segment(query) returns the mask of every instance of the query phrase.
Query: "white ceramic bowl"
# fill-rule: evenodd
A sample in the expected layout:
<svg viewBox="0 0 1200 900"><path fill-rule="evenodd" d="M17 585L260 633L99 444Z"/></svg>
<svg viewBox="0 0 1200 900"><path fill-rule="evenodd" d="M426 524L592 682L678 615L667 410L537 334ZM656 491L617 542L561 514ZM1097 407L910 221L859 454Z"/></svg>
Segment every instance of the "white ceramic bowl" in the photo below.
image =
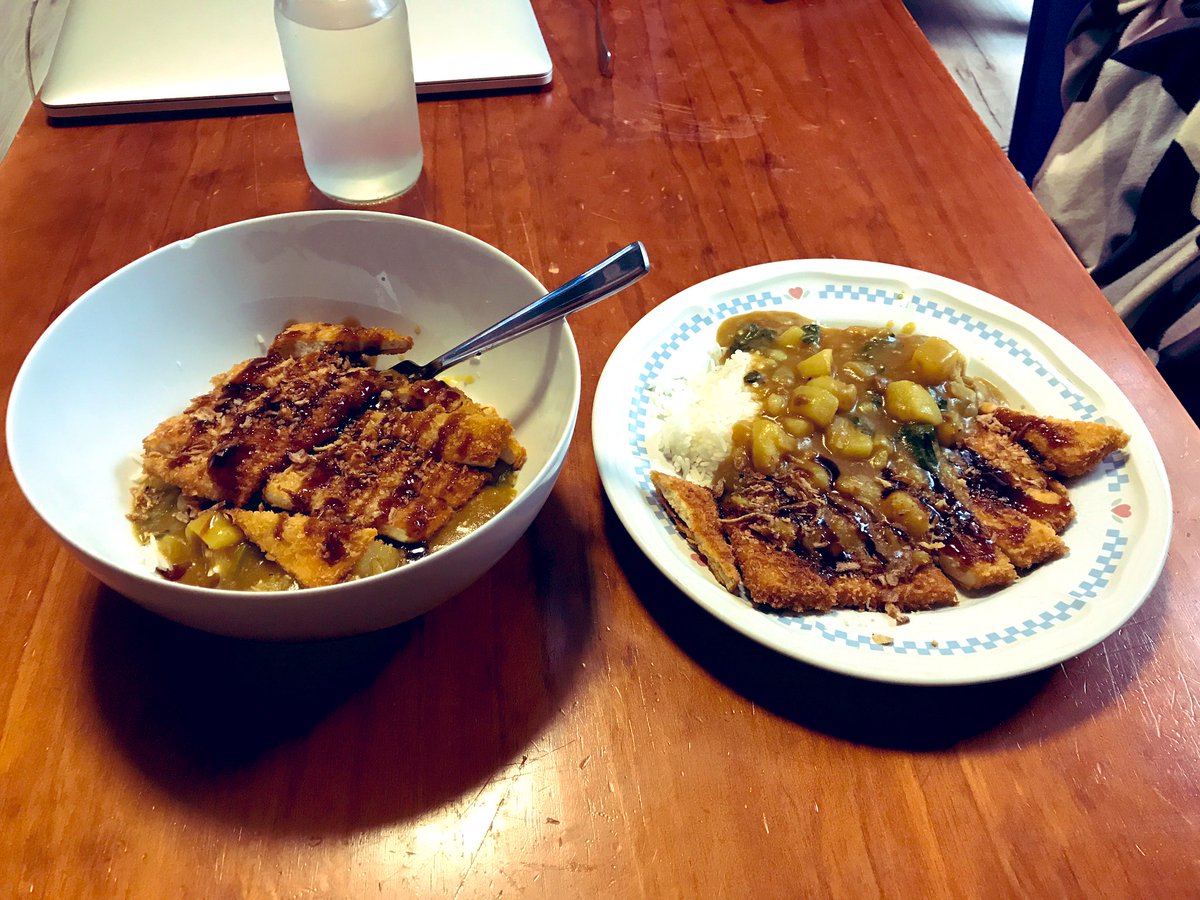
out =
<svg viewBox="0 0 1200 900"><path fill-rule="evenodd" d="M262 354L262 347L288 320L345 320L392 327L416 337L411 358L423 362L545 292L537 280L508 256L475 238L436 224L384 213L333 211L288 214L236 223L163 247L121 269L85 293L60 316L32 348L14 384L7 416L8 452L18 483L35 510L99 579L134 601L172 620L219 634L270 639L297 639L354 634L390 626L424 613L480 577L521 537L546 500L560 470L577 418L581 374L575 344L566 322L550 325L446 373L474 375L467 393L509 418L528 454L512 504L461 541L390 573L332 587L286 592L246 593L207 589L168 582L153 574L126 518L141 440L156 424L208 389L210 378L240 360Z"/></svg>

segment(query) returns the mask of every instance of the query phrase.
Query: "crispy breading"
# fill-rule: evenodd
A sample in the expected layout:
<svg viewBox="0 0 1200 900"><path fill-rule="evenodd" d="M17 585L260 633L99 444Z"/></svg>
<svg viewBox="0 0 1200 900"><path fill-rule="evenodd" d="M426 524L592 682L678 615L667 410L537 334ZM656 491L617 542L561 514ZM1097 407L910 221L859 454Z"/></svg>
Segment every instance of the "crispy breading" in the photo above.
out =
<svg viewBox="0 0 1200 900"><path fill-rule="evenodd" d="M989 478L979 473L989 469L972 460L967 451L957 452L951 450L946 453L944 466L950 470L942 473L941 480L955 496L971 513L989 539L1001 549L1015 568L1023 570L1062 556L1067 552L1066 544L1048 524L1026 514L1007 493L994 489ZM994 477L997 481L1002 475L998 472Z"/></svg>
<svg viewBox="0 0 1200 900"><path fill-rule="evenodd" d="M955 604L958 596L955 586L932 562L918 565L897 566L895 571L868 576L855 573L836 575L829 581L837 598L835 604L838 608L883 611L889 606L905 612L928 609Z"/></svg>
<svg viewBox="0 0 1200 900"><path fill-rule="evenodd" d="M377 535L375 529L354 527L301 515L292 515L271 511L253 511L234 509L228 511L233 521L256 546L297 580L301 587L318 587L339 583L349 575Z"/></svg>
<svg viewBox="0 0 1200 900"><path fill-rule="evenodd" d="M1061 483L1041 469L1025 449L1015 442L1007 431L990 427L976 419L958 438L955 448L966 452L964 462L976 470L971 484L976 493L989 492L1003 502L1046 524L1057 534L1061 534L1076 517L1066 489Z"/></svg>
<svg viewBox="0 0 1200 900"><path fill-rule="evenodd" d="M916 570L906 582L892 586L882 585L877 581L856 575L844 575L835 577L831 583L836 595L836 607L841 608L883 612L890 605L901 611L910 612L957 604L958 595L954 584L934 565L925 565Z"/></svg>
<svg viewBox="0 0 1200 900"><path fill-rule="evenodd" d="M944 468L939 478L981 525L985 533L1009 558L1016 568L1025 570L1065 555L1068 547L1058 535L1074 520L1075 512L1064 488L1039 469L1029 455L1005 433L973 422L944 455Z"/></svg>
<svg viewBox="0 0 1200 900"><path fill-rule="evenodd" d="M294 459L292 465L270 479L263 493L266 501L280 508L312 513L370 526L399 542L412 543L428 540L491 479L499 462L518 468L525 460L525 451L514 439L511 425L492 408L477 404L456 388L439 381L414 381L386 372L378 406L348 425L336 442Z"/></svg>
<svg viewBox="0 0 1200 900"><path fill-rule="evenodd" d="M525 450L515 441L512 425L493 408L476 403L456 388L439 381L411 381L399 376L389 375L378 406L387 414L387 426L395 438L440 460L486 468L490 468L502 461L518 469L525 460Z"/></svg>
<svg viewBox="0 0 1200 900"><path fill-rule="evenodd" d="M212 500L223 505L245 534L304 588L337 583L355 574L355 567L380 571L394 565L402 551L375 537L382 534L402 543L426 543L485 486L524 464L527 456L510 423L493 408L476 403L459 390L439 381L413 381L392 371L378 371L373 356L408 351L412 340L389 329L324 323L298 323L277 334L266 355L240 363L213 379L211 391L193 399L184 412L161 423L144 441L144 479L134 495L132 518L148 539L178 528ZM480 522L512 496L501 490L477 511Z"/></svg>
<svg viewBox="0 0 1200 900"><path fill-rule="evenodd" d="M440 460L394 436L387 410L371 410L349 425L335 441L297 459L286 469L270 478L263 490L264 500L276 507L377 529L384 535L404 543L424 542L437 532L455 511L467 503L491 478L490 470Z"/></svg>
<svg viewBox="0 0 1200 900"><path fill-rule="evenodd" d="M1126 446L1130 437L1120 428L1102 423L1067 420L1058 418L1042 417L999 406L984 403L979 421L986 427L995 427L995 423L1007 430L1017 442L1036 453L1040 467L1064 478L1079 477L1092 469L1109 453Z"/></svg>
<svg viewBox="0 0 1200 900"><path fill-rule="evenodd" d="M833 608L885 611L890 604L901 611L915 611L956 604L958 596L954 584L933 565L920 566L901 584L887 585L874 578L853 574L824 577L816 566L799 554L776 546L746 523L731 523L725 530L749 598L757 604L798 612L823 612Z"/></svg>
<svg viewBox="0 0 1200 900"><path fill-rule="evenodd" d="M772 477L743 472L727 489L718 507L742 577L754 602L801 611L819 609L828 602L832 607L883 611L890 606L902 610L922 609L955 603L957 595L954 585L930 564L930 556L864 502L816 487L804 469L781 469ZM778 573L763 568L784 566ZM818 583L833 591L831 597Z"/></svg>
<svg viewBox="0 0 1200 900"><path fill-rule="evenodd" d="M650 473L651 480L657 490L665 508L681 534L699 553L718 582L729 591L737 594L741 581L732 551L721 527L716 503L711 491L675 476L656 471Z"/></svg>
<svg viewBox="0 0 1200 900"><path fill-rule="evenodd" d="M927 531L909 536L932 555L938 567L959 587L970 591L1007 585L1017 580L1018 573L1004 551L992 542L978 521L938 479L931 480L908 469L887 470L894 489L904 490L919 502L930 518Z"/></svg>
<svg viewBox="0 0 1200 900"><path fill-rule="evenodd" d="M402 354L411 349L413 342L412 338L387 328L369 327L358 325L307 322L290 325L283 329L272 342L269 353L279 356L299 356L326 350L343 354L360 354L374 356L384 354Z"/></svg>
<svg viewBox="0 0 1200 900"><path fill-rule="evenodd" d="M910 612L954 605L958 603L958 593L952 581L934 564L919 569L909 581L898 586L896 599L891 602L897 610ZM873 609L886 611L887 603L881 606L876 604Z"/></svg>
<svg viewBox="0 0 1200 900"><path fill-rule="evenodd" d="M1010 559L1003 552L999 552L990 559L970 559L950 553L939 553L936 557L938 567L956 584L964 590L983 590L1005 586L1016 581L1018 574Z"/></svg>
<svg viewBox="0 0 1200 900"><path fill-rule="evenodd" d="M213 380L213 390L194 399L182 414L164 420L143 442L145 471L192 495L241 507L256 494L269 474L283 467L290 455L331 439L346 420L373 401L382 384L380 372L350 364L345 357L327 351L297 357L262 356L238 364Z"/></svg>
<svg viewBox="0 0 1200 900"><path fill-rule="evenodd" d="M725 531L749 598L754 603L780 609L801 612L824 612L834 607L837 598L834 589L813 569L793 553L776 548L744 524L727 525Z"/></svg>

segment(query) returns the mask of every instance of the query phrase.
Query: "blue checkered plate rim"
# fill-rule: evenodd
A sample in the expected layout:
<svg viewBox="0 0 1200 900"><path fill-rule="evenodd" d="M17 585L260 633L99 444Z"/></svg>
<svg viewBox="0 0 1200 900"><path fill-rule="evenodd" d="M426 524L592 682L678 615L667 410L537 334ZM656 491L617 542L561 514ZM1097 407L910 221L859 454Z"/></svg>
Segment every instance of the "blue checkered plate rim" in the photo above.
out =
<svg viewBox="0 0 1200 900"><path fill-rule="evenodd" d="M593 414L595 452L603 484L616 512L644 552L686 595L742 633L788 655L836 671L879 680L920 684L967 683L1009 677L1055 664L1095 645L1127 621L1148 595L1163 565L1171 528L1170 495L1158 450L1133 406L1094 362L1041 321L993 296L936 275L878 263L831 260L802 260L752 267L723 275L688 289L660 305L635 326L614 351L599 382ZM675 386L711 363L717 325L728 317L760 309L790 309L828 325L914 323L918 332L946 337L967 354L970 372L997 383L1011 401L1048 415L1116 423L1132 435L1128 448L1070 487L1079 517L1065 535L1070 555L1038 569L1011 586L983 597L962 597L957 607L916 614L902 627L881 614L841 610L821 615L790 615L764 611L723 590L676 531L659 504L648 475L652 469L671 470L656 449L655 432Z"/></svg>

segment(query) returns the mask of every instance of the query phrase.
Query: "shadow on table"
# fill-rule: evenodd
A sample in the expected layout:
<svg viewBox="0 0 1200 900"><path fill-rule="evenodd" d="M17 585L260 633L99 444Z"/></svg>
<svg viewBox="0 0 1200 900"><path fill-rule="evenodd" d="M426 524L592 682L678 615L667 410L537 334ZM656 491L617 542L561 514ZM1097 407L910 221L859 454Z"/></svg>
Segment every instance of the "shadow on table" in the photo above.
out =
<svg viewBox="0 0 1200 900"><path fill-rule="evenodd" d="M671 640L715 678L760 707L805 727L839 739L878 747L914 751L935 751L949 748L985 750L999 746L1031 743L1091 718L1121 695L1153 652L1163 617L1157 598L1150 598L1131 622L1097 648L1051 669L997 682L966 686L930 687L887 684L845 676L792 659L755 642L721 622L681 592L644 556L606 503L606 530L616 557L644 607Z"/></svg>
<svg viewBox="0 0 1200 900"><path fill-rule="evenodd" d="M299 643L256 642L217 637L164 621L105 589L99 596L88 642L88 659L97 706L117 745L153 782L192 807L252 829L307 835L349 833L370 826L414 818L493 778L536 738L570 693L594 624L585 545L565 510L552 498L527 536L481 581L423 618L381 632L345 639ZM530 585L531 560L547 560Z"/></svg>

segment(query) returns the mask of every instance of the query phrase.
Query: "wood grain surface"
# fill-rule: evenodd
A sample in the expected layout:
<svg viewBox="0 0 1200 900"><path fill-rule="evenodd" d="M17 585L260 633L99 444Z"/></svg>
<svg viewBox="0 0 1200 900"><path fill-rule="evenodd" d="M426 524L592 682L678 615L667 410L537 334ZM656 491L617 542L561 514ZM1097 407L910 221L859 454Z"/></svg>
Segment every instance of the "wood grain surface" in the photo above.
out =
<svg viewBox="0 0 1200 900"><path fill-rule="evenodd" d="M0 472L0 511L10 543L0 566L0 723L0 896L40 898L430 897L1193 896L1200 881L1200 644L1196 637L1198 433L1041 211L897 0L613 1L605 6L616 77L597 73L590 2L536 3L556 69L552 90L506 96L446 98L420 104L427 163L416 190L382 208L454 226L499 247L551 284L636 238L646 242L655 270L617 298L573 317L585 379L580 424L558 486L533 528L487 577L419 621L357 639L298 645L245 643L192 632L145 613L88 576L26 505L6 464ZM864 683L787 660L736 635L677 592L636 548L601 495L588 419L596 380L615 343L645 312L687 285L739 266L802 257L866 258L919 267L979 286L1035 313L1092 355L1136 403L1163 451L1175 496L1175 534L1164 576L1136 617L1102 645L1052 670L992 685L929 690ZM25 352L56 315L96 281L148 251L207 228L262 214L333 206L306 181L291 115L285 112L50 127L35 107L0 167L0 380L6 395Z"/></svg>

